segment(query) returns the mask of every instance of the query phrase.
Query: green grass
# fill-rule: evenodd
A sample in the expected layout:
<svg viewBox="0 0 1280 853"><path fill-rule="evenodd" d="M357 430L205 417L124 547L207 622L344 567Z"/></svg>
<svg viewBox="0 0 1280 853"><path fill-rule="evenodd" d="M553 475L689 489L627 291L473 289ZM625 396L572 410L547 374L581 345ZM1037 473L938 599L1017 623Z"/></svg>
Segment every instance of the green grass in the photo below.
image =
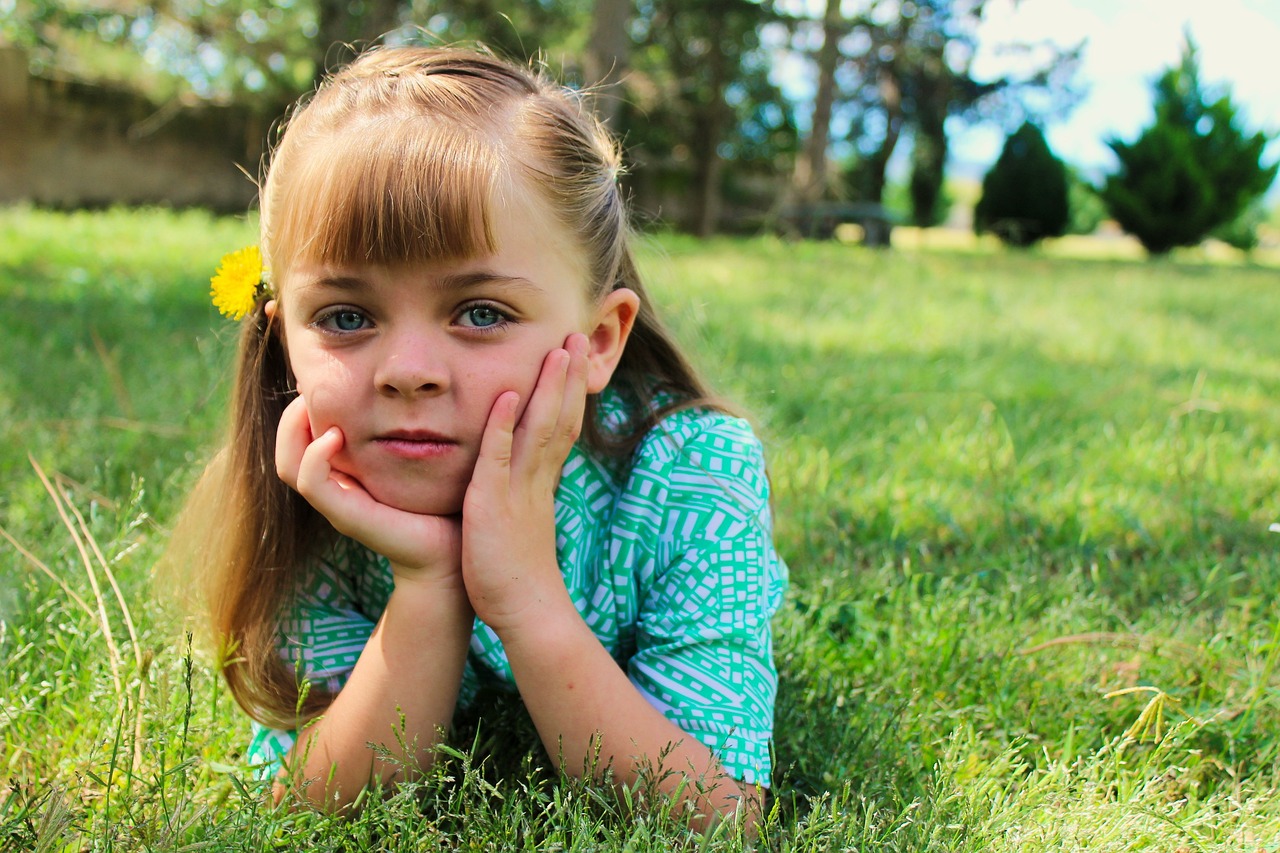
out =
<svg viewBox="0 0 1280 853"><path fill-rule="evenodd" d="M769 446L779 548L792 567L793 589L774 626L781 683L777 719L778 794L762 831L762 847L801 850L1280 850L1280 607L1280 536L1266 531L1280 516L1280 286L1276 269L928 250L876 253L845 246L662 238L644 248L653 293L716 384L752 415ZM740 849L732 831L691 840L658 804L559 779L547 766L517 705L463 725L440 769L415 787L376 795L353 821L269 809L240 775L246 723L150 583L176 510L219 430L233 333L207 303L207 279L221 253L254 240L245 222L154 212L68 215L0 210L0 295L8 323L0 342L0 525L87 604L84 609L10 544L0 543L0 849L511 849ZM101 612L78 548L30 460L50 476L100 547L136 625L132 636L100 565Z"/></svg>

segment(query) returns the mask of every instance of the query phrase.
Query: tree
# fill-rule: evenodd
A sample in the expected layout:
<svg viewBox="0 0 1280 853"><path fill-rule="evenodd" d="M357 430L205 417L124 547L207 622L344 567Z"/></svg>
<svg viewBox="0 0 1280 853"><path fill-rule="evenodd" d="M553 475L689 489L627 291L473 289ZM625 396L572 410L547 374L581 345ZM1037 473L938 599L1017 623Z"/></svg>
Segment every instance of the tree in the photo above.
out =
<svg viewBox="0 0 1280 853"><path fill-rule="evenodd" d="M433 43L479 41L516 60L526 60L535 55L580 55L582 49L570 42L585 43L586 1L559 3L518 3L508 0L221 0L213 4L168 0L146 4L125 0L15 0L19 13L13 21L0 15L0 38L26 47L36 70L49 69L86 81L115 84L141 93L160 105L193 99L235 101L274 116L329 70L350 59L353 53L384 38L389 42L422 41Z"/></svg>
<svg viewBox="0 0 1280 853"><path fill-rule="evenodd" d="M628 98L620 122L622 135L642 169L649 170L648 181L676 181L688 202L681 226L702 237L713 233L721 224L723 195L731 166L739 171L766 156L769 169L774 172L779 152L789 153L795 138L791 109L769 77L771 56L761 45L760 28L771 19L769 10L753 0L640 0L634 31L637 41L627 87Z"/></svg>
<svg viewBox="0 0 1280 853"><path fill-rule="evenodd" d="M912 147L911 170L908 187L911 204L911 221L917 227L932 227L942 222L946 205L942 197L948 148L945 126L948 108L943 87L939 86L928 92L924 92L917 102L917 113Z"/></svg>
<svg viewBox="0 0 1280 853"><path fill-rule="evenodd" d="M841 0L827 0L821 28L822 42L817 55L818 82L810 123L810 132L796 159L791 184L791 196L800 205L811 204L821 199L827 192L830 179L828 172L828 150L830 143L830 128L837 90L836 74L840 60L840 41L848 30L848 24L841 12Z"/></svg>
<svg viewBox="0 0 1280 853"><path fill-rule="evenodd" d="M316 36L312 43L312 58L315 82L319 82L328 71L350 59L348 54L359 50L364 44L385 36L400 27L401 3L396 0L314 0L316 15Z"/></svg>
<svg viewBox="0 0 1280 853"><path fill-rule="evenodd" d="M1179 65L1167 69L1154 84L1154 121L1131 144L1112 137L1107 142L1119 161L1118 170L1108 176L1100 194L1112 217L1152 255L1165 254L1175 247L1196 245L1212 232L1233 222L1273 183L1280 163L1263 166L1262 157L1271 137L1262 132L1250 134L1242 129L1228 90L1208 90L1201 84L1195 47L1188 35Z"/></svg>
<svg viewBox="0 0 1280 853"><path fill-rule="evenodd" d="M427 43L457 43L478 42L491 48L500 55L517 61L544 60L567 64L565 68L555 67L556 74L572 75L580 72L588 10L585 2L516 2L512 0L412 0L409 5L409 21L423 23L430 36Z"/></svg>
<svg viewBox="0 0 1280 853"><path fill-rule="evenodd" d="M621 106L621 82L625 77L630 62L631 40L628 28L633 11L633 0L593 0L591 31L584 58L584 82L590 89L594 110L606 125L615 126Z"/></svg>
<svg viewBox="0 0 1280 853"><path fill-rule="evenodd" d="M1261 242L1259 230L1266 222L1268 212L1261 198L1252 203L1234 220L1218 228L1213 232L1213 236L1246 254L1251 255Z"/></svg>
<svg viewBox="0 0 1280 853"><path fill-rule="evenodd" d="M1004 243L1020 247L1030 246L1047 237L1061 236L1066 230L1069 220L1069 180L1065 165L1051 151L1040 129L1031 122L1025 122L1018 130L1008 136L997 161L984 178L981 196L974 213L974 226L977 233L994 232Z"/></svg>
<svg viewBox="0 0 1280 853"><path fill-rule="evenodd" d="M856 116L848 136L856 155L847 180L854 197L877 204L883 201L888 165L897 147L905 137L913 141L911 192L913 221L927 226L939 220L948 151L946 124L952 118L975 118L995 112L1009 113L1022 109L1019 99L1031 91L1052 95L1049 112L1066 111L1076 97L1070 83L1078 63L1080 47L1049 50L1046 60L1021 76L1003 75L981 80L972 69L977 51L976 28L985 10L985 0L871 0L858 20L857 37L850 45L847 62L854 84L847 99Z"/></svg>
<svg viewBox="0 0 1280 853"><path fill-rule="evenodd" d="M219 3L137 3L126 0L18 0L18 16L0 26L0 36L28 49L33 69L136 91L159 106L176 106L194 99L240 102L265 114L275 114L309 84L313 73L310 57L317 32L317 11L311 3L274 4L257 0L225 0Z"/></svg>
<svg viewBox="0 0 1280 853"><path fill-rule="evenodd" d="M1076 235L1089 235L1094 233L1107 218L1107 209L1099 197L1097 187L1076 169L1068 165L1067 170L1069 219L1066 233Z"/></svg>

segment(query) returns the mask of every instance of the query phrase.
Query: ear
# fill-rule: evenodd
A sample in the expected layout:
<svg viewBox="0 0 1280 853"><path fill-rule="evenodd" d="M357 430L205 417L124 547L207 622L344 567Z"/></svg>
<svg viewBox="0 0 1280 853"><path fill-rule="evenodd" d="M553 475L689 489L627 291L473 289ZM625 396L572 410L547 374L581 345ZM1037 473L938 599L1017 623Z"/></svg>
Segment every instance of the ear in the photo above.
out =
<svg viewBox="0 0 1280 853"><path fill-rule="evenodd" d="M267 301L263 307L264 313L268 320L274 320L277 312L278 305L277 300L273 298Z"/></svg>
<svg viewBox="0 0 1280 853"><path fill-rule="evenodd" d="M588 341L588 365L587 392L591 394L599 393L607 386L621 358L640 308L640 298L633 290L621 288L607 294L596 310L593 327L587 331Z"/></svg>

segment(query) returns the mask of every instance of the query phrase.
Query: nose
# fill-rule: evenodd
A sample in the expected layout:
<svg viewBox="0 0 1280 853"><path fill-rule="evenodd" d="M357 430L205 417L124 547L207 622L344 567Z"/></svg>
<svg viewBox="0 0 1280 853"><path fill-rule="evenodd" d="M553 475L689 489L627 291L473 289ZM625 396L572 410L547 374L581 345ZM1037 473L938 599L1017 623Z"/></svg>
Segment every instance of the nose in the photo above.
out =
<svg viewBox="0 0 1280 853"><path fill-rule="evenodd" d="M449 386L449 371L442 347L423 336L400 336L387 342L385 353L376 370L374 380L378 392L386 396L415 397L443 393Z"/></svg>

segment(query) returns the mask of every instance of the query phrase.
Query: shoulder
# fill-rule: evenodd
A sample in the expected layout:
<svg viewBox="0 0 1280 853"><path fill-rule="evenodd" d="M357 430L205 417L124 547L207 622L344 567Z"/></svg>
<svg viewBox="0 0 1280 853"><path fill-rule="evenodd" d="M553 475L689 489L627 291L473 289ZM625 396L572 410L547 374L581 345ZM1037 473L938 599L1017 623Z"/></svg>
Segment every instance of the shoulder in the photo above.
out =
<svg viewBox="0 0 1280 853"><path fill-rule="evenodd" d="M634 454L629 492L647 485L655 500L668 508L678 507L728 513L738 520L755 519L768 511L769 487L762 444L746 420L714 410L687 409L677 411L664 418L647 433Z"/></svg>

